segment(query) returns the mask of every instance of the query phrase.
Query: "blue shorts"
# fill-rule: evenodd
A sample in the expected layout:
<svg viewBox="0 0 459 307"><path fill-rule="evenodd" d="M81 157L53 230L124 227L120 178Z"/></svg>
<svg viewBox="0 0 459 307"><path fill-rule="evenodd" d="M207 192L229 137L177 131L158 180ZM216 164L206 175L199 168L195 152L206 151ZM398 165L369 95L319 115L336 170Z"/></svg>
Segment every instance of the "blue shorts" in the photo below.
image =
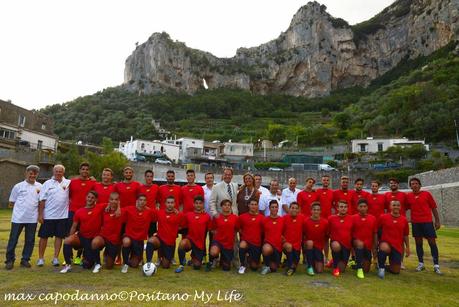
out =
<svg viewBox="0 0 459 307"><path fill-rule="evenodd" d="M389 256L389 262L391 265L394 264L400 265L402 262L402 254L395 249L391 246L391 253L387 256Z"/></svg>
<svg viewBox="0 0 459 307"><path fill-rule="evenodd" d="M313 253L313 258L315 262L319 262L323 263L324 261L324 256L322 250L316 249L318 248L314 248L312 249Z"/></svg>
<svg viewBox="0 0 459 307"><path fill-rule="evenodd" d="M105 247L104 254L108 257L112 258L114 260L118 254L121 248L121 245L119 244L116 245L112 243L107 240L105 240Z"/></svg>
<svg viewBox="0 0 459 307"><path fill-rule="evenodd" d="M69 219L66 218L62 219L46 219L43 224L41 224L38 234L39 238L47 238L51 237L64 238L68 235L67 224L68 224L68 220Z"/></svg>
<svg viewBox="0 0 459 307"><path fill-rule="evenodd" d="M252 261L258 263L260 262L261 252L261 247L253 245L249 243L248 242L248 247L247 251L249 256L249 262Z"/></svg>
<svg viewBox="0 0 459 307"><path fill-rule="evenodd" d="M211 246L217 246L220 250L221 259L222 263L229 264L233 259L234 254L233 249L225 249L219 241L213 240L211 244Z"/></svg>
<svg viewBox="0 0 459 307"><path fill-rule="evenodd" d="M428 222L430 223L412 223L412 233L413 237L436 238L437 237L436 232L434 226L432 222Z"/></svg>
<svg viewBox="0 0 459 307"><path fill-rule="evenodd" d="M133 256L138 256L141 260L143 256L144 246L144 241L142 240L135 240L131 239L131 255Z"/></svg>
<svg viewBox="0 0 459 307"><path fill-rule="evenodd" d="M202 263L202 261L206 252L205 253L205 249L200 249L197 247L196 246L192 240L190 240L191 246L192 246L192 250L191 257L197 260L201 263Z"/></svg>
<svg viewBox="0 0 459 307"><path fill-rule="evenodd" d="M157 238L159 239L160 243L160 252L163 257L169 261L170 261L173 259L175 251L175 245L168 245L158 237Z"/></svg>

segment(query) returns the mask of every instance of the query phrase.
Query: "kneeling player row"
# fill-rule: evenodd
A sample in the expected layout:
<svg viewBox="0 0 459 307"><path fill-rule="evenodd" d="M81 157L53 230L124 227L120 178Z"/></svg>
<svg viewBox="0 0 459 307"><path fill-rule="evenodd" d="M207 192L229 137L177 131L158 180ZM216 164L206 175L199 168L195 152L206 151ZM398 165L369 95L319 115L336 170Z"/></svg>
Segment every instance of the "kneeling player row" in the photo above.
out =
<svg viewBox="0 0 459 307"><path fill-rule="evenodd" d="M239 273L244 274L247 266L256 271L259 267L261 255L263 255L263 266L260 273L265 274L278 269L283 251L287 258L287 275L291 275L295 272L302 251L307 264L307 273L311 275L322 272L324 264L323 250L329 240L333 259L333 276L339 276L346 266L351 250L355 252L357 276L363 279L364 271L369 272L372 257L378 256L380 278L384 276L385 261L388 255L390 260L390 272L399 273L403 248L404 244L409 255L408 232L408 224L406 218L400 214L400 203L396 201L391 202L391 212L381 216L378 220L373 216L367 214L368 207L365 199L360 200L358 206L359 213L355 215L347 215L347 202L339 202L337 215L333 215L327 220L320 217L321 210L320 203L313 203L311 207L311 215L307 217L299 213L299 206L295 202L290 205L289 214L283 217L278 216L279 205L275 199L269 203L270 215L265 217L259 213L257 201L250 201L248 212L238 216L231 213L231 203L228 199L221 202L221 214L212 219L204 210L203 197L197 196L194 200L194 211L184 214L175 209L175 201L173 197L167 197L165 209L159 210L146 207L146 197L140 193L135 206L119 209L119 195L115 192L110 195L109 204L96 204L97 194L91 191L87 194L85 207L76 212L69 236L64 243L64 253L66 265L61 272L65 273L71 270L72 248L83 248L84 268L93 268L95 274L101 269L100 251L104 249L104 258L107 269L113 267L115 257L122 251L123 259L122 273L127 273L129 266L136 268L143 259L144 240L148 239L146 246L146 262L151 263L155 249L162 267L169 268L174 257L177 234L182 234L178 249L180 264L176 270L177 274L184 270L186 262L186 253L191 251L191 263L194 269L199 269L206 253L205 243L208 232L210 237L209 260L205 269L210 270L215 259L220 258L220 263L223 270L230 270L235 250L239 250ZM235 245L236 233L239 233L239 244Z"/></svg>

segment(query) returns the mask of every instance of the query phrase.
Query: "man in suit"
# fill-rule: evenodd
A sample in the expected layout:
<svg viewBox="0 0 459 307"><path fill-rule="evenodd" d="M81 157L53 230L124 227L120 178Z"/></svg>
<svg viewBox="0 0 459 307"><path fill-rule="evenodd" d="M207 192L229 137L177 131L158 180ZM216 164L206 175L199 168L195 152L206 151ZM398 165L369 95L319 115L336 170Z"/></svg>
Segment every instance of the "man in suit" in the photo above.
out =
<svg viewBox="0 0 459 307"><path fill-rule="evenodd" d="M222 211L220 204L224 199L230 200L232 205L232 214L238 215L237 197L238 189L238 184L231 182L233 177L233 170L229 168L225 168L222 177L223 181L213 186L209 204L210 215L214 218L218 217L218 216ZM234 250L233 265L235 268L239 268L240 264L238 255L239 251L238 247L239 243L237 236L235 238ZM213 266L217 265L213 262Z"/></svg>
<svg viewBox="0 0 459 307"><path fill-rule="evenodd" d="M211 196L210 195L209 207L210 213L212 217L217 217L220 212L221 214L221 207L220 205L221 201L227 199L231 201L232 205L232 213L238 215L237 198L238 187L237 183L231 182L233 177L233 170L229 168L225 168L223 174L223 181L213 186Z"/></svg>

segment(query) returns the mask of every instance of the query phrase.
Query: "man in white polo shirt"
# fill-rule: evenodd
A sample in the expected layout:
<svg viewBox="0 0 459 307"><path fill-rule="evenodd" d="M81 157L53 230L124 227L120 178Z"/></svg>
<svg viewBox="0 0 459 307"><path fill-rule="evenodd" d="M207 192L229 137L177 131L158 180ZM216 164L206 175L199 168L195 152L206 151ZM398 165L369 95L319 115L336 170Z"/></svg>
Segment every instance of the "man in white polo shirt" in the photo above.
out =
<svg viewBox="0 0 459 307"><path fill-rule="evenodd" d="M289 207L292 202L296 202L297 201L297 197L298 193L302 190L296 188L297 184L297 183L296 179L292 177L288 181L288 188L286 188L282 190L281 203L282 208L284 212L288 212Z"/></svg>
<svg viewBox="0 0 459 307"><path fill-rule="evenodd" d="M44 266L44 255L47 243L49 237L55 237L54 244L54 257L52 263L55 266L59 266L59 262L58 258L63 240L67 235L68 227L69 195L69 187L70 181L64 177L65 169L64 165L55 165L53 169L53 177L44 183L39 196L39 211L38 220L41 224L38 235L40 237L39 244L39 258L37 262L38 266Z"/></svg>
<svg viewBox="0 0 459 307"><path fill-rule="evenodd" d="M268 190L268 194L262 194L259 201L259 211L266 216L270 216L269 204L271 200L276 200L280 205L281 201L281 197L278 193L279 187L279 181L275 179L273 179L270 183L270 190ZM279 206L278 215L283 217L284 213L283 208Z"/></svg>
<svg viewBox="0 0 459 307"><path fill-rule="evenodd" d="M255 183L255 188L260 192L262 196L264 195L268 196L271 194L269 189L266 188L262 186L262 177L260 174L256 174L254 175Z"/></svg>
<svg viewBox="0 0 459 307"><path fill-rule="evenodd" d="M25 240L20 264L22 267L31 268L30 261L34 246L38 215L38 211L39 195L42 185L36 181L39 171L39 167L35 165L31 165L26 168L25 180L15 185L12 190L9 199L10 206L13 206L13 212L11 222L11 229L6 254L5 269L10 270L13 268L15 259L15 250L19 238L24 228L25 230Z"/></svg>

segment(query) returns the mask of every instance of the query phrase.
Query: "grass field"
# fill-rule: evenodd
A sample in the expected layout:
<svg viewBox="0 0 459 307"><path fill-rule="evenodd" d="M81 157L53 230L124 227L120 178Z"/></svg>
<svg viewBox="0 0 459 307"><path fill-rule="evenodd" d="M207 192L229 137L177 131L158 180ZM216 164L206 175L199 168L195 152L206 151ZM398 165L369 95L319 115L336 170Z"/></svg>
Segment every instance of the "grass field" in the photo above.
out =
<svg viewBox="0 0 459 307"><path fill-rule="evenodd" d="M363 280L358 280L351 269L338 278L334 278L329 272L313 277L306 276L304 268L299 269L298 273L291 277L287 277L279 273L275 273L265 276L250 272L240 277L235 271L225 272L218 270L207 273L203 271L194 271L188 268L182 274L175 274L172 269L168 270L159 269L156 275L150 278L143 277L139 270L132 269L126 274L121 274L118 267L112 271L103 270L97 275L78 267L66 275L57 273L59 269L51 266L52 250L50 242L48 246L45 266L41 268L34 266L30 269L20 268L18 259L15 267L12 271L0 270L0 306L39 305L52 305L54 301L39 301L39 294L46 293L50 299L55 292L74 294L79 290L79 295L101 293L113 294L127 291L129 296L133 292L158 295L158 291L171 294L178 293L182 295L183 300L165 301L146 301L146 297L138 296L131 301L58 301L59 305L77 306L82 305L108 305L122 306L145 305L203 305L205 300L195 296L195 291L212 296L207 305L227 305L240 304L256 306L303 306L356 306L365 305L398 306L459 306L459 228L444 228L439 231L440 264L444 275L438 276L432 273L429 247L425 243L427 271L419 273L413 272L417 262L414 254L406 260L407 269L398 276L387 275L385 280L378 279L373 271ZM10 227L10 210L0 210L0 254L3 263ZM27 293L38 296L32 301L6 301L5 293ZM240 301L225 301L225 293L233 291L243 296ZM20 259L22 248L22 237L15 254ZM32 260L34 265L36 260L38 251L36 246ZM416 251L413 243L411 244L412 252Z"/></svg>

